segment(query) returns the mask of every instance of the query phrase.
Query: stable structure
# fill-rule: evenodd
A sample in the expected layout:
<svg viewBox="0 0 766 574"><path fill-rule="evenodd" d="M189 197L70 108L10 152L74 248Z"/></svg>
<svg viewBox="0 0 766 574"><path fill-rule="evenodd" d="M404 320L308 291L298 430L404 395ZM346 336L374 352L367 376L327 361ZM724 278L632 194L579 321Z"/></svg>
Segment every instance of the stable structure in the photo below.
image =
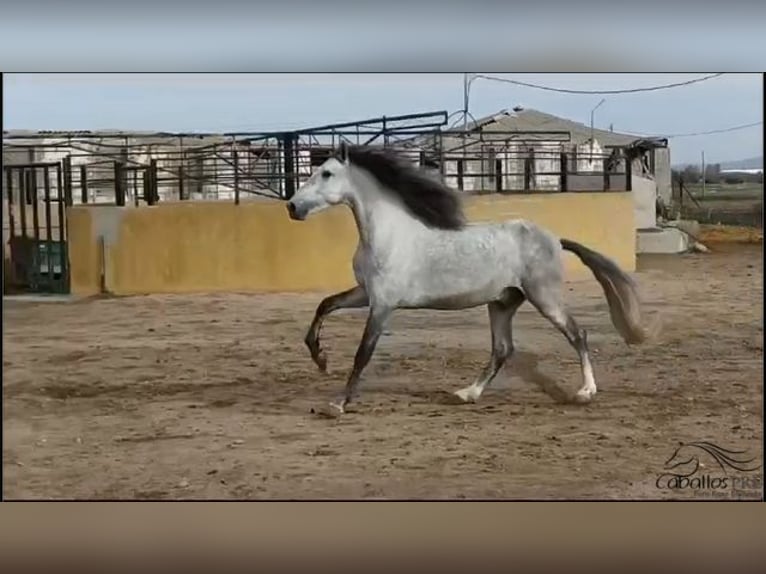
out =
<svg viewBox="0 0 766 574"><path fill-rule="evenodd" d="M629 191L633 194L636 207L636 229L653 229L656 225L657 203L669 203L672 193L670 154L667 139L647 138L591 128L583 124L532 109L517 108L512 111L505 110L467 123L461 129L443 130L438 133L412 139L414 143L442 162L439 168L450 186L472 192L562 192L602 190Z"/></svg>
<svg viewBox="0 0 766 574"><path fill-rule="evenodd" d="M273 132L193 133L129 132L107 130L67 132L11 130L3 133L3 164L17 166L47 163L67 164L66 183L71 184L73 203L102 203L124 205L185 200L221 200L238 202L242 199L260 197L289 198L301 183L311 176L313 168L325 161L341 142L359 145L395 145L400 139L437 131L447 124L447 112L441 111L375 118L314 127L301 130Z"/></svg>
<svg viewBox="0 0 766 574"><path fill-rule="evenodd" d="M66 163L74 203L99 203L134 204L178 200L232 200L260 196L288 198L341 143L393 147L419 164L437 171L451 186L470 193L632 190L632 176L652 178L657 184L659 197L670 193L670 166L666 140L640 140L634 136L589 129L582 124L533 110L503 111L469 123L461 129L447 129L447 112L441 111L370 119L285 132L251 133L160 133L104 131L92 132L4 132L3 158L5 164Z"/></svg>
<svg viewBox="0 0 766 574"><path fill-rule="evenodd" d="M147 260L172 245L186 253L177 240L189 234L211 238L200 226L218 226L212 203L231 203L217 215L232 218L232 230L246 219L231 209L243 203L259 203L246 213L258 220L258 227L277 243L293 235L263 216L272 212L260 204L265 200L286 200L343 143L390 147L470 196L504 196L502 202L469 203L497 210L490 218L530 217L572 234L565 219L578 206L597 210L572 225L604 227L607 220L627 227L618 239L613 225L609 235L582 236L599 249L617 241L616 254L631 268L626 252L635 253L637 241L626 248L625 238L655 227L657 198L670 191L670 166L667 142L591 129L581 124L537 111L516 109L470 122L459 130L447 127L448 113L440 111L370 119L283 132L183 133L101 131L49 132L3 132L4 243L6 280L26 290L49 292L88 291L112 281L116 292L139 292L140 288L122 280L129 269L141 274ZM124 213L140 206L165 205L159 214L135 214L135 221L161 226L157 243L117 248L113 242L125 243L110 231L120 221L134 221ZM324 286L304 276L300 288ZM196 278L187 285L174 285L171 289L199 288ZM72 252L85 244L89 250L86 258ZM72 208L91 210L91 203L101 206L87 216ZM218 277L220 285L246 284ZM128 267L108 262L119 254L119 262L131 262ZM197 249L187 255L194 258L204 251ZM82 280L84 260L89 278ZM242 248L228 245L232 254Z"/></svg>

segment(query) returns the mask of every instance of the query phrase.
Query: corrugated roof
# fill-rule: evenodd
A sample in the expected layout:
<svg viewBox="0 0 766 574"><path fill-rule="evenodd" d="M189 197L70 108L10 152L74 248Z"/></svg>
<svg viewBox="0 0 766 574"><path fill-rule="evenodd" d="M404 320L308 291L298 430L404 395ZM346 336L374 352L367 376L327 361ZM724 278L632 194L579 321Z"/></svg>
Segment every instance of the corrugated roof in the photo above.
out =
<svg viewBox="0 0 766 574"><path fill-rule="evenodd" d="M493 120L484 123L478 122L482 130L487 132L496 131L534 131L538 130L555 131L569 131L573 143L580 144L589 140L591 136L590 127L584 124L542 112L532 109L525 109L517 112L504 111L489 117ZM593 134L596 140L602 145L623 146L642 138L638 136L602 130L594 129Z"/></svg>
<svg viewBox="0 0 766 574"><path fill-rule="evenodd" d="M131 131L129 130L111 130L107 129L101 130L39 130L17 129L3 130L3 136L18 137L30 137L41 136L64 137L91 136L116 137L133 136L160 136L167 135L162 132Z"/></svg>
<svg viewBox="0 0 766 574"><path fill-rule="evenodd" d="M590 140L591 136L590 126L533 109L523 109L516 111L510 111L503 109L493 114L478 118L466 123L466 129L470 132L476 132L480 131L484 134L490 134L494 132L530 132L542 131L549 132L569 132L572 144L580 145ZM593 135L601 146L614 146L625 147L644 138L636 135L593 129ZM443 139L443 143L448 149L451 145L460 146L464 140L459 136L450 136ZM408 140L412 143L429 141L433 136L416 136ZM458 124L453 129L462 132L462 125Z"/></svg>

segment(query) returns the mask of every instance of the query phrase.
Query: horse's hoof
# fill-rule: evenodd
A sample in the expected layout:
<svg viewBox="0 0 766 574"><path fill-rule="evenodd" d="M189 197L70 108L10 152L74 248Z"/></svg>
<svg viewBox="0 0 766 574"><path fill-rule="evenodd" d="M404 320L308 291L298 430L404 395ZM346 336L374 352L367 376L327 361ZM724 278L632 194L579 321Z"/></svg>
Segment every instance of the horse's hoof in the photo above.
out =
<svg viewBox="0 0 766 574"><path fill-rule="evenodd" d="M336 419L338 418L346 412L343 404L330 402L324 405L323 405L316 409L312 408L311 413L323 418Z"/></svg>
<svg viewBox="0 0 766 574"><path fill-rule="evenodd" d="M313 361L322 373L327 373L327 358L325 353L322 349L308 341L305 342L310 352L311 357Z"/></svg>
<svg viewBox="0 0 766 574"><path fill-rule="evenodd" d="M575 403L586 404L591 402L596 393L596 389L581 389L575 394L573 399Z"/></svg>
<svg viewBox="0 0 766 574"><path fill-rule="evenodd" d="M345 407L345 401L341 401L336 403L331 401L328 405L331 411L337 412L340 416L340 414L344 414L346 412Z"/></svg>
<svg viewBox="0 0 766 574"><path fill-rule="evenodd" d="M324 351L320 351L314 359L314 361L321 373L327 373L327 359L326 355Z"/></svg>
<svg viewBox="0 0 766 574"><path fill-rule="evenodd" d="M474 403L478 400L479 396L473 386L470 386L454 392L454 393L462 402L467 403Z"/></svg>

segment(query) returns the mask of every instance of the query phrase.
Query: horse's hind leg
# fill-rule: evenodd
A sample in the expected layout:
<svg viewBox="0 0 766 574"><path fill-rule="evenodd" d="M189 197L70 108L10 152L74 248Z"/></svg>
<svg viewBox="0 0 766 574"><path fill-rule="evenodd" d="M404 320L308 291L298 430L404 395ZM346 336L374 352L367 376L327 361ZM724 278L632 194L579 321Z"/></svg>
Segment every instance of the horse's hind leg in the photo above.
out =
<svg viewBox="0 0 766 574"><path fill-rule="evenodd" d="M560 293L560 289L549 287L531 286L527 284L523 286L529 302L562 333L577 352L580 360L583 383L581 388L577 392L574 399L580 402L589 402L596 393L597 389L587 343L587 332L579 326L571 314L567 311Z"/></svg>
<svg viewBox="0 0 766 574"><path fill-rule="evenodd" d="M523 294L518 290L510 290L503 301L495 301L488 304L492 341L492 353L489 361L475 382L471 385L455 392L458 397L465 402L474 402L478 400L487 385L491 383L500 369L513 352L512 329L512 317L525 299Z"/></svg>
<svg viewBox="0 0 766 574"><path fill-rule="evenodd" d="M369 305L368 296L364 288L360 286L355 287L340 293L326 297L319 305L316 310L314 318L304 340L310 352L312 358L321 371L326 372L327 362L326 356L319 342L319 336L324 319L331 313L337 310L347 308L360 308Z"/></svg>

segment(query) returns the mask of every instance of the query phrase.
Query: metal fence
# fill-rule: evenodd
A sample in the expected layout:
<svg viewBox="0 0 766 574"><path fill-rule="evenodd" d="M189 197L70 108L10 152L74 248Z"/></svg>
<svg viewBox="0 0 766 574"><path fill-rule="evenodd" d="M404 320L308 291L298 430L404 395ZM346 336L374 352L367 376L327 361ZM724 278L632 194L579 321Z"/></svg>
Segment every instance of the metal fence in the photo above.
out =
<svg viewBox="0 0 766 574"><path fill-rule="evenodd" d="M514 193L631 190L631 163L617 151L578 154L568 131L500 132L446 130L447 112L435 112L373 119L288 132L213 134L152 134L150 142L140 142L136 136L93 134L44 134L46 138L59 138L55 144L24 141L4 136L4 150L29 150L31 154L61 157L64 192L76 203L110 203L120 205L154 204L165 201L206 200L244 201L257 197L289 198L317 167L334 154L341 142L359 145L380 145L393 150L444 179L446 184L467 193Z"/></svg>
<svg viewBox="0 0 766 574"><path fill-rule="evenodd" d="M620 148L604 152L573 144L569 132L542 131L446 130L447 112L377 118L289 132L213 134L135 134L71 133L5 134L3 138L3 235L6 252L4 288L66 293L69 283L65 207L75 204L147 205L173 201L232 201L237 204L262 197L289 199L323 162L336 153L341 143L387 147L464 193L544 193L631 190L631 161Z"/></svg>

